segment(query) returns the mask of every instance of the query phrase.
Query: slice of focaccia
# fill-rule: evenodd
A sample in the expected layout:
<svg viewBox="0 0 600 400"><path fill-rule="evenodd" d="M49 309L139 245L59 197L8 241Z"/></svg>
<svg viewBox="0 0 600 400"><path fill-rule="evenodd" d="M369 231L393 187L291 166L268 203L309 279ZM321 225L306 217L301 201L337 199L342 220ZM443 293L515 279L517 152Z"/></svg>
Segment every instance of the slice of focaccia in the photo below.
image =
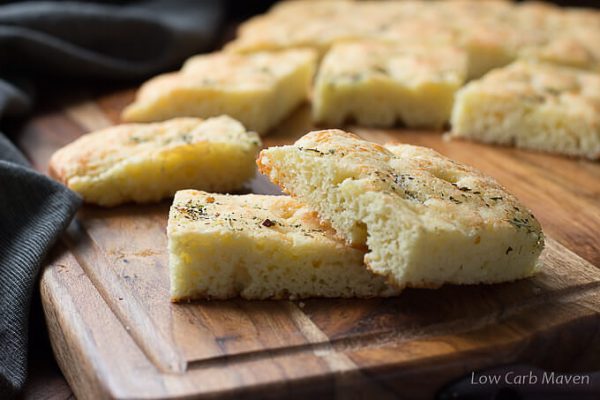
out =
<svg viewBox="0 0 600 400"><path fill-rule="evenodd" d="M460 0L456 1L420 1L384 2L362 1L355 2L323 1L304 1L282 2L271 9L268 13L251 19L240 26L237 38L225 47L231 51L248 53L258 51L304 47L316 49L322 57L336 43L354 40L375 39L387 41L399 45L414 43L429 43L432 38L441 39L464 49L468 56L468 79L479 78L492 69L504 66L517 59L532 59L599 71L600 67L600 51L597 45L600 35L600 12L588 9L560 7L540 2L528 2Z"/></svg>
<svg viewBox="0 0 600 400"><path fill-rule="evenodd" d="M262 51L269 51L293 48L311 48L317 51L321 57L333 43L342 40L358 39L364 37L364 32L377 23L371 12L353 2L325 1L294 1L275 4L268 13L254 17L241 24L238 30L236 39L226 45L225 49L232 52L247 53ZM381 15L384 13L376 12Z"/></svg>
<svg viewBox="0 0 600 400"><path fill-rule="evenodd" d="M179 118L159 123L143 124L123 124L87 134L59 150L52 156L49 167L50 174L73 190L81 194L86 202L107 206L111 206L131 201L138 202L153 202L172 195L179 189L194 188L226 192L239 189L245 181L255 175L255 159L262 142L255 132L247 132L241 124L229 117L223 116L205 120L194 118Z"/></svg>
<svg viewBox="0 0 600 400"><path fill-rule="evenodd" d="M218 53L196 56L189 59L180 71L157 76L142 85L134 102L124 110L122 117L125 121L136 122L158 121L176 117L199 117L204 118L225 114L237 119L246 127L262 135L279 122L308 97L309 89L315 67L315 53L310 50L290 50L277 53L260 53L249 55Z"/></svg>
<svg viewBox="0 0 600 400"><path fill-rule="evenodd" d="M524 148L596 159L600 157L600 75L566 67L530 62L517 62L507 67L493 71L480 80L469 83L457 93L451 120L451 137L467 138L484 142L511 145Z"/></svg>
<svg viewBox="0 0 600 400"><path fill-rule="evenodd" d="M364 252L348 246L334 236L332 229L320 225L315 213L306 209L296 201L286 196L250 195L219 195L191 190L177 192L170 212L168 226L169 258L172 301L212 298L223 299L240 296L247 299L325 297L360 297L387 296L398 294L399 290L386 284L384 278L373 274L364 267L363 260Z"/></svg>
<svg viewBox="0 0 600 400"><path fill-rule="evenodd" d="M445 283L460 284L495 283L526 277L534 273L543 245L543 237L540 226L530 211L494 180L469 167L453 161L428 148L408 145L381 146L361 139L356 135L337 130L327 130L308 133L293 145L269 148L261 152L258 162L259 170L286 191L315 211L350 243L368 246L365 262L373 272L387 277L401 287L437 287Z"/></svg>
<svg viewBox="0 0 600 400"><path fill-rule="evenodd" d="M349 118L353 118L362 125L388 127L400 121L410 127L440 128L450 117L454 95L466 79L467 61L465 53L457 48L446 46L399 46L386 44L379 42L361 42L335 45L326 56L318 73L314 95L313 117L317 122L339 125Z"/></svg>
<svg viewBox="0 0 600 400"><path fill-rule="evenodd" d="M513 35L518 35L516 51L519 59L535 60L555 64L598 71L600 67L600 50L596 44L600 42L600 12L592 10L559 7L548 3L538 2L521 2L516 7L515 19L509 22L513 25Z"/></svg>

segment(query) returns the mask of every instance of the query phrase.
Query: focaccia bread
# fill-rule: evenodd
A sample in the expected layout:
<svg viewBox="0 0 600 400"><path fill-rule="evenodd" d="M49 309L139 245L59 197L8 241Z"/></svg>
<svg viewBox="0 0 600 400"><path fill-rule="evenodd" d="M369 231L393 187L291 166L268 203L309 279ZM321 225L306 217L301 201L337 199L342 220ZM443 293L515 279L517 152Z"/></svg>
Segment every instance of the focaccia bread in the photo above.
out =
<svg viewBox="0 0 600 400"><path fill-rule="evenodd" d="M226 50L234 52L247 53L259 51L295 48L314 48L322 57L333 46L342 42L369 40L387 41L398 45L440 41L456 43L455 28L458 24L453 23L453 18L467 14L474 8L479 8L472 2L462 7L452 6L453 2L397 1L380 2L376 1L298 1L277 3L267 14L256 16L240 25L237 38L226 45ZM488 7L481 7L482 10L492 10L493 1Z"/></svg>
<svg viewBox="0 0 600 400"><path fill-rule="evenodd" d="M86 202L106 206L112 206L130 201L143 203L156 201L171 196L179 189L194 188L223 192L239 189L247 180L255 175L255 159L261 144L258 134L246 131L240 123L226 116L204 120L195 118L179 118L159 123L119 125L85 135L54 153L50 161L49 172L54 177L82 196Z"/></svg>
<svg viewBox="0 0 600 400"><path fill-rule="evenodd" d="M493 71L480 80L471 82L461 89L457 94L451 122L452 130L449 137L471 139L489 143L509 145L530 149L596 159L600 158L600 75L566 67L530 62L518 62L504 68Z"/></svg>
<svg viewBox="0 0 600 400"><path fill-rule="evenodd" d="M126 122L144 122L159 121L176 117L199 117L203 118L226 114L237 119L246 127L262 135L283 119L300 104L307 99L316 61L314 52L310 50L290 50L276 53L260 53L249 55L222 53L214 53L192 57L184 65L180 71L157 76L142 85L133 104L129 105L124 111L122 117Z"/></svg>
<svg viewBox="0 0 600 400"><path fill-rule="evenodd" d="M455 162L430 149L411 145L389 145L385 147L361 139L356 135L337 130L310 132L292 145L268 148L262 151L258 159L259 170L285 191L318 213L321 219L330 222L338 234L354 245L366 245L369 250L364 260L372 271L388 278L400 287L438 287L444 283L461 284L496 283L527 277L535 272L538 258L543 248L543 235L539 224L530 211L493 179L482 174L473 168Z"/></svg>
<svg viewBox="0 0 600 400"><path fill-rule="evenodd" d="M409 127L430 128L439 128L447 122L451 113L454 94L463 84L467 74L467 61L465 53L456 47L446 46L399 46L376 42L361 42L335 45L327 54L318 73L313 98L313 117L317 122L333 125L338 125L352 118L361 125L383 127L389 127L400 121Z"/></svg>
<svg viewBox="0 0 600 400"><path fill-rule="evenodd" d="M306 209L296 201L287 196L249 195L221 195L191 190L184 190L177 193L170 211L168 226L169 259L172 301L179 301L197 299L223 299L240 296L247 299L326 297L358 297L391 296L399 293L399 289L387 285L384 278L373 274L366 269L363 263L364 252L348 246L335 237L332 229L321 225L314 212Z"/></svg>
<svg viewBox="0 0 600 400"><path fill-rule="evenodd" d="M365 24L356 14L357 4L352 2L328 1L301 1L282 2L275 4L268 13L254 17L241 24L238 30L236 39L228 43L225 47L226 51L241 53L249 53L261 51L273 51L294 48L313 48L321 58L332 44L342 40L351 40L365 37L365 30L375 22L370 16L370 24Z"/></svg>
<svg viewBox="0 0 600 400"><path fill-rule="evenodd" d="M516 52L519 59L539 61L597 71L600 67L600 48L596 45L600 40L600 12L592 10L559 7L548 3L538 2L525 2L517 4L514 22L518 28L513 30L517 40Z"/></svg>
<svg viewBox="0 0 600 400"><path fill-rule="evenodd" d="M517 59L531 59L595 70L600 69L600 47L595 45L600 37L600 12L594 10L559 7L540 2L515 3L508 1L459 0L455 1L403 1L395 2L355 1L303 1L283 2L275 6L266 14L254 18L240 25L237 38L225 48L230 51L246 53L260 51L307 47L315 49L322 57L333 46L341 42L371 39L387 41L400 46L417 43L424 44L441 41L447 44L461 47L468 55L468 79L479 78L492 69L504 66Z"/></svg>
<svg viewBox="0 0 600 400"><path fill-rule="evenodd" d="M507 64L514 59L515 54L511 47L512 40L522 34L509 24L515 17L515 9L511 1L495 1L459 0L457 1L437 1L430 4L431 12L435 12L438 17L438 24L442 24L455 35L455 45L460 46L467 53L468 63L468 79L478 78L491 69ZM420 41L420 36L414 35L415 40Z"/></svg>

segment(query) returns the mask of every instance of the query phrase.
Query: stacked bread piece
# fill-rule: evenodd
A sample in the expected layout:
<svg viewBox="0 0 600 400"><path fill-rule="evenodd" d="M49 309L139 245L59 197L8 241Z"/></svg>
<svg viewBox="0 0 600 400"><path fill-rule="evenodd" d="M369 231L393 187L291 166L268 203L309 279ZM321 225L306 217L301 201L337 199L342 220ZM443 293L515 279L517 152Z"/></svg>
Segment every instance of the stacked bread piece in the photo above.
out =
<svg viewBox="0 0 600 400"><path fill-rule="evenodd" d="M312 131L292 145L263 150L257 162L261 171L293 197L284 196L215 194L200 190L231 192L254 174L255 160L260 143L259 137L228 116L205 119L184 118L146 124L125 124L86 135L55 153L49 166L53 175L81 194L87 202L107 206L130 202L152 202L175 194L167 226L172 301L241 297L249 299L322 297L366 297L398 295L404 287L434 288L447 284L498 283L526 277L534 273L543 245L542 229L531 213L494 180L425 148L401 144L381 146L340 130Z"/></svg>
<svg viewBox="0 0 600 400"><path fill-rule="evenodd" d="M532 214L498 183L473 168L455 162L430 149L417 146L396 144L381 146L340 130L326 130L309 133L292 145L270 148L262 151L258 161L259 169L284 190L313 210L334 228L338 236L353 246L366 246L365 262L369 269L399 287L438 287L446 283L463 284L504 282L528 276L535 271L537 260L543 247L543 238L540 226Z"/></svg>
<svg viewBox="0 0 600 400"><path fill-rule="evenodd" d="M445 284L469 284L505 282L527 277L535 273L544 243L540 226L531 212L494 180L471 168L452 161L427 148L400 144L380 146L343 131L328 130L309 133L292 145L263 150L258 161L259 169L293 197L258 195L218 195L192 190L178 192L171 208L168 229L172 301L238 297L250 299L322 297L365 297L398 295L404 287L435 288Z"/></svg>

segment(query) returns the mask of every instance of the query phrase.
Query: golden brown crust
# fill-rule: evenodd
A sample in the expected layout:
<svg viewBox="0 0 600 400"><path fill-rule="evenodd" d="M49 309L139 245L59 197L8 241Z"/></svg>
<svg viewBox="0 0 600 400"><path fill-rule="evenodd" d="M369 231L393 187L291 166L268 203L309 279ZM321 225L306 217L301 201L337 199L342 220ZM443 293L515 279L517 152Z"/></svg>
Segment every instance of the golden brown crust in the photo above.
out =
<svg viewBox="0 0 600 400"><path fill-rule="evenodd" d="M55 152L52 156L49 163L49 172L58 180L66 184L72 179L99 175L117 164L130 158L146 154L149 158L152 154L198 142L242 143L247 142L250 149L252 140L256 141L258 138L249 136L237 121L227 117L221 117L208 120L196 118L178 118L159 123L143 124L124 124L111 127L87 134ZM208 130L203 128L210 126Z"/></svg>
<svg viewBox="0 0 600 400"><path fill-rule="evenodd" d="M600 155L600 75L588 71L543 63L519 61L503 68L492 71L479 80L470 82L457 93L452 119L451 137L473 139L489 143L509 145L536 150L597 159Z"/></svg>
<svg viewBox="0 0 600 400"><path fill-rule="evenodd" d="M50 175L73 190L81 194L86 202L109 206L129 201L144 202L157 201L164 197L173 195L176 190L188 187L195 187L218 191L238 189L255 171L253 163L261 143L256 133L247 131L239 122L226 116L221 116L204 120L195 118L180 118L158 123L144 124L123 124L87 134L55 152L50 159L49 168ZM234 163L226 157L236 157Z"/></svg>
<svg viewBox="0 0 600 400"><path fill-rule="evenodd" d="M326 130L308 133L293 145L264 149L258 159L259 170L284 190L317 211L320 217L330 222L336 231L349 243L366 244L369 250L364 259L369 269L401 287L438 287L445 283L465 284L502 282L529 276L534 269L543 246L543 235L539 224L530 211L496 181L473 168L453 161L428 148L402 144L381 145L363 140L355 135L338 130Z"/></svg>
<svg viewBox="0 0 600 400"><path fill-rule="evenodd" d="M434 207L441 212L440 217L452 220L458 218L469 227L489 223L491 219L496 218L500 221L509 221L513 218L530 218L531 214L528 210L522 207L516 198L507 192L505 188L492 178L471 167L455 162L428 148L402 144L389 144L384 146L366 141L351 133L333 129L311 132L300 139L292 146L286 146L291 150L313 153L334 163L343 163L357 171L365 190L374 190L393 194L393 196L413 201L416 210L430 210ZM268 160L269 149L260 152L257 162L260 172L267 176L285 192L293 196L297 194L286 180L286 170L280 170L273 174L273 166ZM539 230L538 221L533 221L532 229ZM486 218L479 215L482 208L486 209ZM405 176L411 178L399 180Z"/></svg>
<svg viewBox="0 0 600 400"><path fill-rule="evenodd" d="M237 52L250 52L310 46L324 55L330 47L340 42L354 40L374 39L409 45L416 37L422 42L442 42L466 47L471 52L473 64L469 76L476 78L493 68L502 66L517 58L535 59L597 70L600 66L600 51L595 44L600 36L600 11L559 7L539 2L514 3L507 1L470 1L392 2L323 2L303 1L285 2L266 14L255 18L241 25L237 39L227 45L227 49Z"/></svg>
<svg viewBox="0 0 600 400"><path fill-rule="evenodd" d="M309 297L351 297L366 298L399 294L399 289L386 284L384 279L367 271L362 262L364 252L346 246L343 240L335 237L335 233L329 224L321 224L315 212L288 196L246 195L223 195L191 190L185 190L177 192L169 214L168 228L172 297L175 302L196 299L224 299L238 296L248 299L293 299Z"/></svg>
<svg viewBox="0 0 600 400"><path fill-rule="evenodd" d="M157 76L144 83L136 95L135 101L124 109L122 119L129 122L145 122L160 121L177 117L197 117L206 118L226 114L242 122L246 128L264 134L309 96L309 85L313 75L316 61L315 53L308 49L302 50L298 49L279 52L263 52L247 55L219 52L194 56L187 60L180 71Z"/></svg>

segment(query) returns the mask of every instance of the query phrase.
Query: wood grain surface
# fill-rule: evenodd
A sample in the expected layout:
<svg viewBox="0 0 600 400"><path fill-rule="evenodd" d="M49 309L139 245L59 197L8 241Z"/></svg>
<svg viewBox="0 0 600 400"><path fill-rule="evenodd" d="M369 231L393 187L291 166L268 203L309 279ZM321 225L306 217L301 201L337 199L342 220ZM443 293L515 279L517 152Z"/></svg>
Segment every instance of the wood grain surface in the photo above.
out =
<svg viewBox="0 0 600 400"><path fill-rule="evenodd" d="M241 395L259 398L279 397L304 398L309 394L343 398L429 398L448 381L477 369L518 361L554 370L585 371L600 369L600 262L599 241L600 219L600 164L467 142L445 141L440 132L347 128L375 142L399 141L431 147L450 157L473 165L496 178L533 210L549 237L542 272L532 279L491 286L448 286L438 290L406 290L399 298L366 300L248 301L239 300L170 304L165 229L169 202L144 206L129 205L110 209L84 206L54 252L41 280L42 297L54 353L71 387L79 398L181 398L197 396L235 398ZM129 90L94 99L76 99L29 122L18 142L38 170L45 172L51 152L86 132L119 122L119 111L131 100L133 92ZM288 143L312 129L308 106L301 107L264 140L266 146ZM276 193L278 189L258 175L247 189L257 193Z"/></svg>

